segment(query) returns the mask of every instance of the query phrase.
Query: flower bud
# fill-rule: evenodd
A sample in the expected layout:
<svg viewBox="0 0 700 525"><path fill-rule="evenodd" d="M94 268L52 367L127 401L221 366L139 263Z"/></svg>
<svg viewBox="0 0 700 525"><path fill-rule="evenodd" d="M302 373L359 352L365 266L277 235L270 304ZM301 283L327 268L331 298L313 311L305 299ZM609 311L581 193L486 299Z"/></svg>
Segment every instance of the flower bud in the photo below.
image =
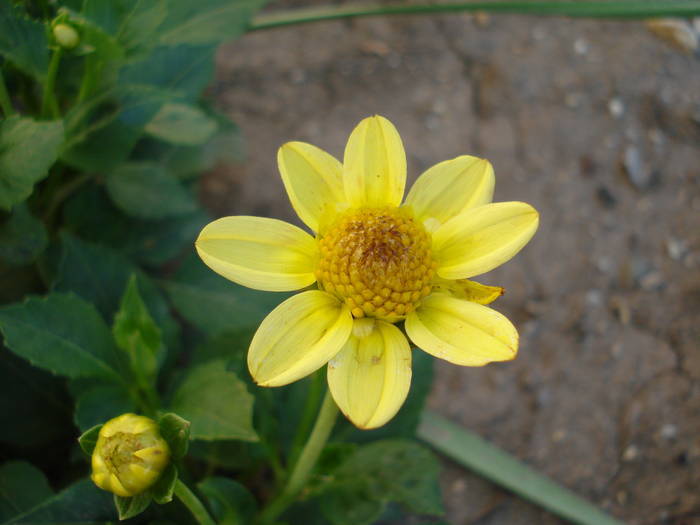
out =
<svg viewBox="0 0 700 525"><path fill-rule="evenodd" d="M104 424L99 433L98 438L92 457L92 479L98 487L123 497L131 497L143 492L155 483L170 461L170 448L161 436L156 422L149 418L128 413L113 419Z"/></svg>
<svg viewBox="0 0 700 525"><path fill-rule="evenodd" d="M53 35L58 45L66 49L73 49L80 43L80 37L77 31L71 26L60 22L53 27Z"/></svg>

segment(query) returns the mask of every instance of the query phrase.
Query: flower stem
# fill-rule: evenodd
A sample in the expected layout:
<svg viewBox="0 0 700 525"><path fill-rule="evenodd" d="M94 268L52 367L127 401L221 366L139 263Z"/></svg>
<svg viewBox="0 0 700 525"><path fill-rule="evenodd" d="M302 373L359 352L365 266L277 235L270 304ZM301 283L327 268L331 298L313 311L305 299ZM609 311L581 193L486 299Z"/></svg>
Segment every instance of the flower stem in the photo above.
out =
<svg viewBox="0 0 700 525"><path fill-rule="evenodd" d="M259 521L263 524L271 523L291 505L304 487L329 437L337 417L338 409L329 391L327 390L319 413L312 431L306 443L287 483L280 495L271 502L261 513Z"/></svg>
<svg viewBox="0 0 700 525"><path fill-rule="evenodd" d="M318 412L320 398L323 392L324 384L326 379L325 368L322 368L312 375L308 390L304 408L291 447L289 457L289 465L295 464L304 445L304 441L309 434L311 427L314 422L314 417Z"/></svg>
<svg viewBox="0 0 700 525"><path fill-rule="evenodd" d="M249 31L327 20L383 15L423 14L478 11L482 12L539 15L554 15L576 17L607 18L643 18L669 16L681 16L690 17L700 15L700 0L667 0L663 1L629 0L624 2L567 0L556 1L510 0L505 1L447 2L427 4L382 4L362 3L339 6L329 6L302 8L269 13L256 16L248 27Z"/></svg>
<svg viewBox="0 0 700 525"><path fill-rule="evenodd" d="M14 106L13 108L6 85L2 74L2 70L0 68L0 105L6 117L10 117L15 114Z"/></svg>
<svg viewBox="0 0 700 525"><path fill-rule="evenodd" d="M47 76L44 86L43 92L41 112L41 117L46 118L50 116L54 118L60 118L60 113L55 94L55 83L57 74L63 51L61 47L56 47L53 51L49 65Z"/></svg>
<svg viewBox="0 0 700 525"><path fill-rule="evenodd" d="M216 525L215 521L210 516L204 506L198 498L179 478L176 482L174 489L174 493L192 514L196 521L201 525Z"/></svg>

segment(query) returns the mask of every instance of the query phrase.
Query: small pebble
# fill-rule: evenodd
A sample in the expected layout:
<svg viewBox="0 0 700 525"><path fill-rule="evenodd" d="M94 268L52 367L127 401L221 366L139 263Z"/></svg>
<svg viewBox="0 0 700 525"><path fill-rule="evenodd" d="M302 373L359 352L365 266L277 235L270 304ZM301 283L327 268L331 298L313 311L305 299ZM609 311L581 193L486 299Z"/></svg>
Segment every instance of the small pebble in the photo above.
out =
<svg viewBox="0 0 700 525"><path fill-rule="evenodd" d="M651 169L643 160L640 150L635 146L630 145L625 148L623 159L623 165L628 178L634 187L640 190L646 190L652 185L653 179L653 173Z"/></svg>
<svg viewBox="0 0 700 525"><path fill-rule="evenodd" d="M661 428L660 433L662 438L669 440L673 439L677 437L678 431L677 426L669 423L670 424L664 424Z"/></svg>
<svg viewBox="0 0 700 525"><path fill-rule="evenodd" d="M687 251L687 244L684 240L671 237L667 239L666 244L667 252L670 258L677 261L681 260Z"/></svg>
<svg viewBox="0 0 700 525"><path fill-rule="evenodd" d="M610 99L608 103L608 108L609 112L614 118L618 118L622 116L624 112L625 108L623 103L621 99L617 97L613 97L615 98Z"/></svg>
<svg viewBox="0 0 700 525"><path fill-rule="evenodd" d="M583 38L579 38L575 40L574 45L574 49L575 53L582 56L587 54L589 50L589 45Z"/></svg>
<svg viewBox="0 0 700 525"><path fill-rule="evenodd" d="M625 461L632 461L638 457L640 452L637 446L633 444L627 447L624 452L623 455L622 459Z"/></svg>
<svg viewBox="0 0 700 525"><path fill-rule="evenodd" d="M659 272L654 271L644 276L640 281L640 285L643 290L648 291L655 291L663 287L664 283L664 279L663 275Z"/></svg>

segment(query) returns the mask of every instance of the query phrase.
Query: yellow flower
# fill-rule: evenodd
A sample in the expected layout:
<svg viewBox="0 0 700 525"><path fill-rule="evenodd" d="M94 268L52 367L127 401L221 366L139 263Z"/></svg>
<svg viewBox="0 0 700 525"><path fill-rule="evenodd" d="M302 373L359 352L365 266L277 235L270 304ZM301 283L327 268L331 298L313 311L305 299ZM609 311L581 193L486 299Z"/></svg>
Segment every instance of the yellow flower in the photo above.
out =
<svg viewBox="0 0 700 525"><path fill-rule="evenodd" d="M403 321L406 334L415 345L432 355L458 365L479 366L516 357L518 333L505 316L485 306L503 292L466 279L495 268L513 257L532 237L538 225L538 213L530 205L519 202L492 203L494 173L489 161L465 155L437 164L420 176L402 203L406 176L406 156L398 132L388 120L376 115L362 121L352 133L346 146L343 164L316 146L290 141L279 149L278 166L294 210L315 235L280 220L246 216L225 217L208 224L195 242L200 257L213 270L231 280L251 288L270 291L296 291L316 283L318 288L301 292L278 305L261 324L250 345L247 364L255 381L261 386L280 386L296 381L328 363L327 378L335 403L356 426L367 429L382 426L396 414L407 396L411 378L411 352L408 341L396 324Z"/></svg>
<svg viewBox="0 0 700 525"><path fill-rule="evenodd" d="M155 483L170 461L170 448L161 436L156 422L149 418L128 413L110 420L102 426L92 457L92 471L91 478L98 487L123 497L131 497L143 492Z"/></svg>

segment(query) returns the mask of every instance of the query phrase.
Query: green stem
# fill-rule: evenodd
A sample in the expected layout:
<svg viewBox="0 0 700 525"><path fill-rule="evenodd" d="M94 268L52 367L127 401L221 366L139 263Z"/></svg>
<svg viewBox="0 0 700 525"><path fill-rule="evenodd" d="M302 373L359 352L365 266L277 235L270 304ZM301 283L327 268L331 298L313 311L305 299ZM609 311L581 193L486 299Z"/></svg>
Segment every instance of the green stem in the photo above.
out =
<svg viewBox="0 0 700 525"><path fill-rule="evenodd" d="M175 484L174 493L177 497L188 509L192 514L197 522L201 525L216 525L215 521L212 519L202 503L197 497L182 481L178 479Z"/></svg>
<svg viewBox="0 0 700 525"><path fill-rule="evenodd" d="M15 111L10 99L8 91L2 74L2 70L0 70L0 105L6 117L10 117L14 115Z"/></svg>
<svg viewBox="0 0 700 525"><path fill-rule="evenodd" d="M290 451L288 465L295 465L304 444L304 440L308 436L319 406L319 401L322 393L325 380L325 368L321 368L312 376L304 406L302 416L299 422Z"/></svg>
<svg viewBox="0 0 700 525"><path fill-rule="evenodd" d="M259 521L263 524L271 523L291 505L304 487L329 437L338 413L337 407L329 391L327 390L319 413L312 431L286 485L280 495L269 504L261 513Z"/></svg>
<svg viewBox="0 0 700 525"><path fill-rule="evenodd" d="M49 65L47 76L44 86L42 101L41 114L42 118L46 118L50 116L54 118L60 118L60 113L55 94L55 83L58 70L63 51L61 47L56 47L53 51Z"/></svg>
<svg viewBox="0 0 700 525"><path fill-rule="evenodd" d="M482 12L539 15L553 15L575 17L606 18L644 18L673 16L690 17L700 15L700 1L696 0L632 0L624 2L598 1L550 1L512 0L510 1L450 2L427 4L375 4L371 3L301 8L257 15L248 27L249 31L273 28L283 26L321 21L359 17L385 15L425 14L478 11Z"/></svg>
<svg viewBox="0 0 700 525"><path fill-rule="evenodd" d="M85 67L81 84L78 96L77 103L83 102L93 91L97 74L98 61L93 55L88 55L85 61Z"/></svg>

